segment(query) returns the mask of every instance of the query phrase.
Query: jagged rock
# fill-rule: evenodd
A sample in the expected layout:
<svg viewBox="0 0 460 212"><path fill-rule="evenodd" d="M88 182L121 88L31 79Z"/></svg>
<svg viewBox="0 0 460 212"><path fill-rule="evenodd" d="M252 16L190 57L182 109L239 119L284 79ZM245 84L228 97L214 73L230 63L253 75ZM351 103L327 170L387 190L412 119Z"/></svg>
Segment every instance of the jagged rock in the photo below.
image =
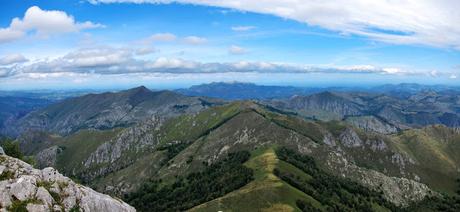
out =
<svg viewBox="0 0 460 212"><path fill-rule="evenodd" d="M382 151L387 149L388 147L386 143L384 143L386 142L380 139L376 139L378 140L369 140L365 143L369 143L371 146L370 145L371 150L376 151Z"/></svg>
<svg viewBox="0 0 460 212"><path fill-rule="evenodd" d="M57 146L52 146L50 147L45 149L36 154L35 159L39 168L50 167L54 167L56 164L57 154L62 150Z"/></svg>
<svg viewBox="0 0 460 212"><path fill-rule="evenodd" d="M18 177L16 181L11 184L10 183L9 193L17 199L21 201L26 201L24 200L30 199L35 195L36 191L36 178L27 175L25 176Z"/></svg>
<svg viewBox="0 0 460 212"><path fill-rule="evenodd" d="M350 128L347 128L340 136L339 138L341 143L345 146L348 147L361 147L363 144L363 142L359 137L355 131Z"/></svg>
<svg viewBox="0 0 460 212"><path fill-rule="evenodd" d="M162 125L164 120L156 116L152 116L151 118L132 127L130 127L124 130L113 139L99 146L84 162L84 166L87 168L93 167L103 163L110 164L110 166L99 167L91 173L86 173L84 177L88 180L90 180L97 176L104 175L109 172L119 170L131 162L128 158L122 158L122 155L129 151L134 152L138 152L153 148L157 144L159 143L159 138L157 133ZM116 161L121 161L120 163L116 163Z"/></svg>
<svg viewBox="0 0 460 212"><path fill-rule="evenodd" d="M53 201L54 202L53 198L47 190L43 187L38 187L36 194L35 193L36 198L46 205L53 205Z"/></svg>
<svg viewBox="0 0 460 212"><path fill-rule="evenodd" d="M332 134L330 133L326 133L323 139L323 143L324 143L329 146L332 147L333 147L337 146L336 142Z"/></svg>
<svg viewBox="0 0 460 212"><path fill-rule="evenodd" d="M26 207L28 211L33 212L45 212L49 211L49 207L48 207L44 205L36 204L28 204Z"/></svg>
<svg viewBox="0 0 460 212"><path fill-rule="evenodd" d="M26 207L28 211L68 211L72 209L80 209L80 211L101 211L114 212L135 211L135 209L122 201L111 197L107 195L96 192L90 188L77 184L68 178L62 175L53 168L46 168L42 170L33 169L30 165L18 159L4 155L0 157L0 164L4 167L0 174L7 173L3 176L9 176L0 181L0 208L6 209L11 206L13 201L26 201L29 203Z"/></svg>
<svg viewBox="0 0 460 212"><path fill-rule="evenodd" d="M0 147L0 155L4 155L5 153L2 147Z"/></svg>

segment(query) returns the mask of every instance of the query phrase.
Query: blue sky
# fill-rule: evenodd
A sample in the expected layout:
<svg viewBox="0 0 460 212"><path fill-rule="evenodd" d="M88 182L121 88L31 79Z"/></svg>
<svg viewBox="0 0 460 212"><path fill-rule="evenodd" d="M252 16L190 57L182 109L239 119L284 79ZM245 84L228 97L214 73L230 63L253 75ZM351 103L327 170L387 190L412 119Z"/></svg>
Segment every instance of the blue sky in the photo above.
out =
<svg viewBox="0 0 460 212"><path fill-rule="evenodd" d="M146 0L40 1L0 1L0 90L49 88L53 89L80 88L124 88L143 84L153 88L174 88L215 81L244 81L266 84L306 86L354 86L390 83L413 82L428 84L459 84L460 64L460 29L457 23L460 17L451 9L460 4L455 1L402 1L398 2L376 1L371 5L359 0L347 1L346 7L343 0L334 0L325 5L311 0L297 0L282 2L271 0L263 1L219 1L197 0L166 1Z"/></svg>

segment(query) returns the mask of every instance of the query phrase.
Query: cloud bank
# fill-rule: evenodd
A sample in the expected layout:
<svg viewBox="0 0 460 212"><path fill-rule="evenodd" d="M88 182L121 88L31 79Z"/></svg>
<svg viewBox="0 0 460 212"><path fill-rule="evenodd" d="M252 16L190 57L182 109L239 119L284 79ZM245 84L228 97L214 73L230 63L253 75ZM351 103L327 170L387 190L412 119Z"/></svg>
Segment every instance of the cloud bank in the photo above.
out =
<svg viewBox="0 0 460 212"><path fill-rule="evenodd" d="M397 1L379 0L332 0L328 1L306 0L291 0L287 1L271 0L247 0L243 1L239 0L88 0L92 4L105 3L149 3L156 4L179 3L212 6L234 9L238 10L272 15L320 27L346 35L355 35L389 43L404 44L418 44L444 48L460 49L460 14L458 10L460 6L460 1L454 0L401 0ZM242 30L246 28L234 28Z"/></svg>
<svg viewBox="0 0 460 212"><path fill-rule="evenodd" d="M53 59L43 59L25 63L27 60L23 55L8 55L0 59L0 77L7 77L18 76L25 74L43 76L47 74L69 73L106 75L121 74L148 73L170 73L174 74L195 73L227 73L231 72L244 73L254 72L261 73L337 73L346 74L350 73L371 74L398 75L422 75L433 76L433 72L421 73L423 72L414 72L395 67L378 67L370 65L342 66L315 66L300 64L290 64L273 62L253 61L221 62L216 62L206 63L178 58L159 57L150 59L145 59L144 55L150 53L153 49L127 47L121 48L116 48L108 46L79 49ZM229 51L237 54L246 52L243 48L236 46L231 46ZM437 76L443 73L436 73Z"/></svg>

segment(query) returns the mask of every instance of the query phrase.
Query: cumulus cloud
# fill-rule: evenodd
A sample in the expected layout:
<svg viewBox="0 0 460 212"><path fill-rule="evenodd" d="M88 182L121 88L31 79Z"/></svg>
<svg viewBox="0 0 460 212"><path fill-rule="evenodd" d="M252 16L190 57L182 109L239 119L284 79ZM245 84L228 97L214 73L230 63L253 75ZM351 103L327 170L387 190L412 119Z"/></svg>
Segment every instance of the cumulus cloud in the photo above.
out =
<svg viewBox="0 0 460 212"><path fill-rule="evenodd" d="M454 0L440 0L436 1L424 0L417 1L411 0L390 1L384 0L332 0L328 1L306 0L292 0L288 1L268 0L261 2L257 0L250 0L244 1L234 0L122 0L88 0L92 3L172 3L172 2L213 6L273 15L317 26L344 34L358 35L385 42L403 44L417 44L460 49L460 16L458 9L460 5L460 1Z"/></svg>
<svg viewBox="0 0 460 212"><path fill-rule="evenodd" d="M242 32L240 31L249 31L256 28L255 26L234 26L230 28L234 31Z"/></svg>
<svg viewBox="0 0 460 212"><path fill-rule="evenodd" d="M192 36L188 36L183 39L185 43L193 45L198 45L203 44L207 42L207 39L202 37Z"/></svg>
<svg viewBox="0 0 460 212"><path fill-rule="evenodd" d="M73 17L62 11L52 10L43 10L37 6L31 6L25 13L22 19L17 17L13 19L8 28L0 28L0 43L8 42L16 40L26 35L31 32L35 33L38 37L47 37L52 35L79 31L85 29L104 27L103 25L88 21L84 22L76 22Z"/></svg>
<svg viewBox="0 0 460 212"><path fill-rule="evenodd" d="M236 45L232 45L232 47L231 45L228 51L231 54L237 55L241 54L244 54L248 51L244 48Z"/></svg>
<svg viewBox="0 0 460 212"><path fill-rule="evenodd" d="M7 55L1 58L0 59L0 65L9 65L19 63L23 63L28 61L29 60L22 55L20 54L9 54L11 55Z"/></svg>

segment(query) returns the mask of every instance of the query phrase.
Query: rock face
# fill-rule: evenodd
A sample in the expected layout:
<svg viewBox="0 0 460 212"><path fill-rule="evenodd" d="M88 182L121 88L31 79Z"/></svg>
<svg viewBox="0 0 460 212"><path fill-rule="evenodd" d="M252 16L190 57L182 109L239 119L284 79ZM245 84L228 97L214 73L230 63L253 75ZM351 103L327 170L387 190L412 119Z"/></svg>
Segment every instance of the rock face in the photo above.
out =
<svg viewBox="0 0 460 212"><path fill-rule="evenodd" d="M359 117L351 117L346 119L346 122L350 123L355 126L369 132L375 132L385 134L390 134L398 132L398 128L395 127L380 120L373 116L361 116Z"/></svg>
<svg viewBox="0 0 460 212"><path fill-rule="evenodd" d="M57 155L60 151L63 151L59 147L55 145L56 146L52 146L41 151L36 155L35 159L39 168L51 167L55 167L56 163Z"/></svg>
<svg viewBox="0 0 460 212"><path fill-rule="evenodd" d="M55 169L49 167L42 170L35 169L30 165L20 160L4 155L0 155L0 211L5 211L25 209L28 211L69 211L73 210L86 211L128 212L137 210L120 200L111 197L107 195L96 192L90 188L77 184L70 179L57 172Z"/></svg>
<svg viewBox="0 0 460 212"><path fill-rule="evenodd" d="M339 152L329 152L327 158L327 166L343 177L346 177L355 180L363 185L376 190L382 191L384 198L396 205L406 207L411 203L421 201L426 197L438 195L437 193L430 189L427 185L405 178L388 176L380 172L360 167L349 161Z"/></svg>

